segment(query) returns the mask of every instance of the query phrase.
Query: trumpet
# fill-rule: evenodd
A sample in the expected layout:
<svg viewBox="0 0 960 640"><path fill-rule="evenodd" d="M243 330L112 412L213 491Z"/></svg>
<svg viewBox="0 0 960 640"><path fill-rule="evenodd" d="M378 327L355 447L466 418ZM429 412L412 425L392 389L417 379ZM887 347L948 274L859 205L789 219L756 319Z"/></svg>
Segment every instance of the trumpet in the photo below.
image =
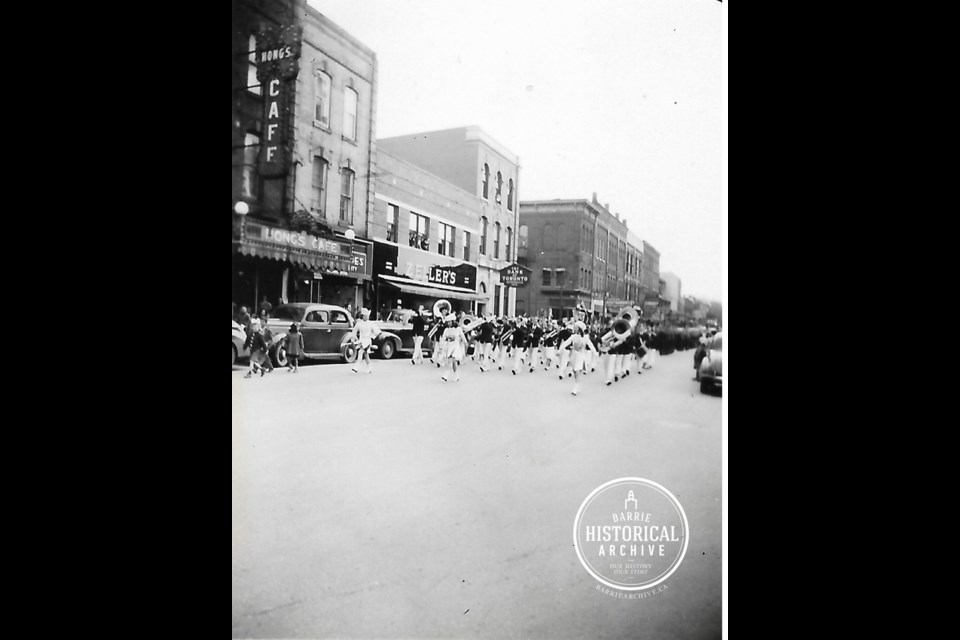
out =
<svg viewBox="0 0 960 640"><path fill-rule="evenodd" d="M559 328L556 328L549 333L543 336L544 341L545 340L549 338L551 338L559 333Z"/></svg>

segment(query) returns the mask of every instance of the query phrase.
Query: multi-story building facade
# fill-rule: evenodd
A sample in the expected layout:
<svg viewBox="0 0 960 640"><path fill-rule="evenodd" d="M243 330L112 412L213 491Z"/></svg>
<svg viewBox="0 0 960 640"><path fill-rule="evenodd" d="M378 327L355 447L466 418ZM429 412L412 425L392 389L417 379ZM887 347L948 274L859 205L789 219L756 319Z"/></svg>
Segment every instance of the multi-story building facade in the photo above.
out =
<svg viewBox="0 0 960 640"><path fill-rule="evenodd" d="M659 262L660 254L648 241L643 241L641 269L641 303L644 310L645 318L650 319L657 318L661 304Z"/></svg>
<svg viewBox="0 0 960 640"><path fill-rule="evenodd" d="M489 310L499 313L499 307L487 308L490 295L485 283L478 281L478 261L483 203L482 199L380 148L378 152L375 200L370 230L374 241L374 281L377 310L383 318L394 307L415 308L422 304L428 311L438 299L448 299L455 310L484 313Z"/></svg>
<svg viewBox="0 0 960 640"><path fill-rule="evenodd" d="M566 199L520 202L520 262L531 270L529 284L518 294L517 312L532 315L544 313L557 317L573 315L575 309L582 308L597 317L637 303L641 285L642 244L630 232L626 221L616 213L611 213L608 205L600 205L594 192L592 200Z"/></svg>
<svg viewBox="0 0 960 640"><path fill-rule="evenodd" d="M250 307L265 297L274 305L289 301L319 301L353 307L370 304L373 294L369 211L374 200L376 91L377 63L376 54L302 0L233 0L233 291L234 303Z"/></svg>
<svg viewBox="0 0 960 640"><path fill-rule="evenodd" d="M379 149L420 168L479 198L480 211L476 253L471 255L477 266L477 292L485 296L477 305L480 310L503 314L514 314L517 291L500 283L500 270L510 265L516 258L516 233L519 210L519 157L476 126L470 126L377 139Z"/></svg>
<svg viewBox="0 0 960 640"><path fill-rule="evenodd" d="M681 279L675 274L671 272L664 272L660 274L661 279L664 283L663 297L667 300L669 313L669 317L676 319L682 319L683 309L681 287Z"/></svg>

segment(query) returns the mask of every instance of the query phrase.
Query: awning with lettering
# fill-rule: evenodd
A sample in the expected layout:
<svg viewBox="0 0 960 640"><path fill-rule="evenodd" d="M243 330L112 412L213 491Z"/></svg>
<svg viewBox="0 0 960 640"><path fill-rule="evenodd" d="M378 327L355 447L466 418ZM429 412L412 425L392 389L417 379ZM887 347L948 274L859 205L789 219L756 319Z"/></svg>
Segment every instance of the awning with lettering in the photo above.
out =
<svg viewBox="0 0 960 640"><path fill-rule="evenodd" d="M479 300L486 300L487 296L482 295L468 289L412 280L386 275L379 275L381 281L404 292L428 297L453 299L474 301Z"/></svg>
<svg viewBox="0 0 960 640"><path fill-rule="evenodd" d="M243 255L271 259L290 263L308 270L333 275L340 275L361 280L373 280L371 275L355 270L349 259L320 252L263 242L243 236L237 244L239 253Z"/></svg>

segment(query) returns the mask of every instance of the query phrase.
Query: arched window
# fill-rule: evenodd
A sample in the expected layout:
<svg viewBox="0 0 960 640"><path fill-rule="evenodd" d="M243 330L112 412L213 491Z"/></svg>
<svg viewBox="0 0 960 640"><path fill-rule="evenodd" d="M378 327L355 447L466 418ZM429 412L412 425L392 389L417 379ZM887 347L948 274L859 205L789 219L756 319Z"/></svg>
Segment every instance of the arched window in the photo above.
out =
<svg viewBox="0 0 960 640"><path fill-rule="evenodd" d="M507 206L508 210L513 211L514 187L514 183L512 177L508 182L508 189Z"/></svg>
<svg viewBox="0 0 960 640"><path fill-rule="evenodd" d="M323 216L325 208L324 209L326 191L327 169L328 164L326 160L318 155L313 158L311 189L312 196L310 209L314 213Z"/></svg>
<svg viewBox="0 0 960 640"><path fill-rule="evenodd" d="M345 168L341 170L341 191L340 214L340 221L349 225L353 225L353 202L354 180L354 172L349 169Z"/></svg>
<svg viewBox="0 0 960 640"><path fill-rule="evenodd" d="M496 175L497 184L496 187L496 203L499 204L501 203L502 197L501 197L503 181L502 176L499 170Z"/></svg>
<svg viewBox="0 0 960 640"><path fill-rule="evenodd" d="M495 227L494 250L494 259L499 259L499 252L500 240L501 226L499 222L495 222Z"/></svg>
<svg viewBox="0 0 960 640"><path fill-rule="evenodd" d="M488 222L485 216L481 218L481 234L479 251L481 255L486 255L486 248L487 232Z"/></svg>
<svg viewBox="0 0 960 640"><path fill-rule="evenodd" d="M349 87L344 90L344 106L343 135L352 140L357 140L357 108L358 96L356 91Z"/></svg>
<svg viewBox="0 0 960 640"><path fill-rule="evenodd" d="M331 84L331 78L325 72L317 70L316 74L314 116L314 122L324 127L329 128Z"/></svg>
<svg viewBox="0 0 960 640"><path fill-rule="evenodd" d="M488 199L489 182L490 172L488 164L484 163L482 173L482 196L484 199ZM485 253L482 249L480 253Z"/></svg>

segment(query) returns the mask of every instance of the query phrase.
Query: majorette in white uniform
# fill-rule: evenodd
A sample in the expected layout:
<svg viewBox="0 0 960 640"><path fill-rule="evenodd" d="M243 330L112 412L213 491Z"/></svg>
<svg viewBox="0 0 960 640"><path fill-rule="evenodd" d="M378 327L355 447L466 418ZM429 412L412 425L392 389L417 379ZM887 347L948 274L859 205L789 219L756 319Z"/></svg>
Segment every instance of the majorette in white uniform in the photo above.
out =
<svg viewBox="0 0 960 640"><path fill-rule="evenodd" d="M569 338L561 345L561 349L565 349L569 346L571 350L572 358L572 367L575 380L574 388L571 393L576 396L580 390L579 381L580 373L585 371L584 355L585 351L596 350L592 342L589 338L581 335L586 329L586 325L581 321L577 321L574 325L578 332Z"/></svg>

